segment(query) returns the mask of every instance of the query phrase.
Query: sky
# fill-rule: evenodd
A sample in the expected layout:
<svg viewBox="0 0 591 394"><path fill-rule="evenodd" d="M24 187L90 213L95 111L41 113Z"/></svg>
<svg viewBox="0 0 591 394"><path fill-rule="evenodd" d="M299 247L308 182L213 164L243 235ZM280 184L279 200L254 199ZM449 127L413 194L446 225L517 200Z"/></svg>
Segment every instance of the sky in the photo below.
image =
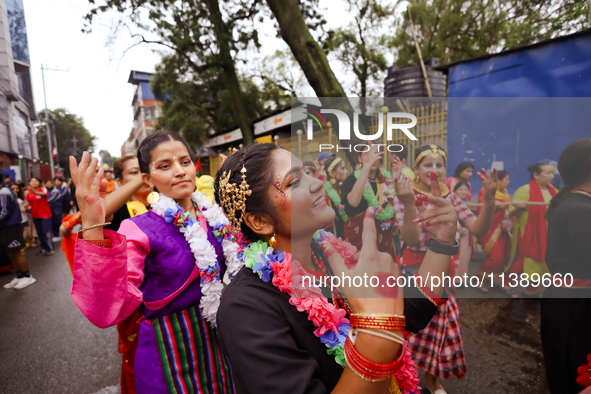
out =
<svg viewBox="0 0 591 394"><path fill-rule="evenodd" d="M48 109L65 108L72 113L82 117L86 128L98 138L95 151L107 150L114 156L120 156L121 146L128 137L132 128L133 118L131 104L135 87L127 82L131 70L153 72L160 59L160 46L143 44L123 52L135 42L127 31L121 31L113 41L110 29L115 13L103 15L93 25L93 31L89 34L80 32L84 25L83 18L89 8L87 0L24 0L26 22L31 61L31 73L35 103L37 112L45 108L41 72L41 66L69 71L45 71L45 84ZM352 18L342 0L320 0L320 6L324 9L329 28L339 26ZM278 50L286 50L287 46L276 34L275 30L269 22L259 32L263 46L259 56L269 55ZM334 72L342 82L350 78L339 65L331 62Z"/></svg>

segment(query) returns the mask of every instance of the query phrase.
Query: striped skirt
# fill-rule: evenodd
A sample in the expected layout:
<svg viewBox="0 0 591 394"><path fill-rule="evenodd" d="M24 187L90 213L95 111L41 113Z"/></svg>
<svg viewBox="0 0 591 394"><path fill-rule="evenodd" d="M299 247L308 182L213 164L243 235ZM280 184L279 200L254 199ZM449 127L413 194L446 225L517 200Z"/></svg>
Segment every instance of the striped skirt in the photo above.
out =
<svg viewBox="0 0 591 394"><path fill-rule="evenodd" d="M202 317L199 308L192 308L151 321L154 330L158 352L167 387L170 394L219 394L234 393L234 387L231 376L230 366L225 357L220 353L216 332Z"/></svg>
<svg viewBox="0 0 591 394"><path fill-rule="evenodd" d="M453 376L463 378L467 371L466 363L463 348L459 315L459 307L455 296L449 295L448 302L440 307L426 328L415 334L409 333L408 338L408 345L418 367L442 379L447 379Z"/></svg>

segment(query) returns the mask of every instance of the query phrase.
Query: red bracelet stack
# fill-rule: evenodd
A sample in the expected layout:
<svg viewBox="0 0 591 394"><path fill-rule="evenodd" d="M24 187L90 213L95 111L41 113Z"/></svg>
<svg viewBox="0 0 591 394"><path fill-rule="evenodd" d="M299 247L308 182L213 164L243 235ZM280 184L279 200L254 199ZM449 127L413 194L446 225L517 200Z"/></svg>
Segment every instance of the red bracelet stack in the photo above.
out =
<svg viewBox="0 0 591 394"><path fill-rule="evenodd" d="M351 327L377 329L393 331L399 330L404 332L406 325L406 320L404 315L392 315L370 314L362 314L352 313L349 318Z"/></svg>
<svg viewBox="0 0 591 394"><path fill-rule="evenodd" d="M447 301L446 299L442 299L437 296L428 286L419 286L418 283L418 279L417 282L417 287L422 294L432 303L437 307L438 307L446 303ZM415 273L415 277L419 277L419 272Z"/></svg>
<svg viewBox="0 0 591 394"><path fill-rule="evenodd" d="M400 369L403 363L406 346L404 346L399 359L391 363L381 364L370 361L358 352L350 338L347 338L344 348L344 353L347 363L353 372L354 372L361 378L368 381L374 382L386 380Z"/></svg>

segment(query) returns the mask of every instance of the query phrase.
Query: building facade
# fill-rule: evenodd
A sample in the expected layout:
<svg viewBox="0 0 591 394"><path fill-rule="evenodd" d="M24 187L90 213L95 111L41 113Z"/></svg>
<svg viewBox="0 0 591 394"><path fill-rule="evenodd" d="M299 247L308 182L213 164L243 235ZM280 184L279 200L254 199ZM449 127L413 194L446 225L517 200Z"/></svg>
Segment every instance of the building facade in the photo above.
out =
<svg viewBox="0 0 591 394"><path fill-rule="evenodd" d="M134 119L132 129L128 138L123 144L121 148L121 155L135 155L140 144L148 135L152 134L159 113L159 109L154 95L151 89L150 82L153 74L151 73L132 70L127 82L137 86L136 87L132 103L132 107Z"/></svg>
<svg viewBox="0 0 591 394"><path fill-rule="evenodd" d="M0 0L0 169L4 173L10 173L14 180L22 180L26 182L39 171L38 165L39 157L33 122L36 118L36 113L33 100L30 71L30 59L24 11L23 0Z"/></svg>

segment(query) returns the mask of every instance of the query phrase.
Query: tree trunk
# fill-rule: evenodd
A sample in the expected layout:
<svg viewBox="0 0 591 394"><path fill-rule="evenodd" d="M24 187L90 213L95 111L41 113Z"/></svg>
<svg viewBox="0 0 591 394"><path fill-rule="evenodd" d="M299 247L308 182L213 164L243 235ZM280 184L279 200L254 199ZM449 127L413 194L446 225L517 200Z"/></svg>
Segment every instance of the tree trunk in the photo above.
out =
<svg viewBox="0 0 591 394"><path fill-rule="evenodd" d="M219 61L221 65L225 82L230 94L230 98L235 119L243 134L245 145L253 143L254 136L251 124L251 120L248 115L234 64L234 60L231 55L229 42L232 38L232 33L222 18L218 0L203 0L209 10L209 19L213 26L219 50Z"/></svg>
<svg viewBox="0 0 591 394"><path fill-rule="evenodd" d="M346 97L345 92L341 85L336 78L330 66L325 54L321 48L311 35L300 10L298 0L266 0L279 25L282 37L289 46L302 69L308 81L318 97Z"/></svg>

